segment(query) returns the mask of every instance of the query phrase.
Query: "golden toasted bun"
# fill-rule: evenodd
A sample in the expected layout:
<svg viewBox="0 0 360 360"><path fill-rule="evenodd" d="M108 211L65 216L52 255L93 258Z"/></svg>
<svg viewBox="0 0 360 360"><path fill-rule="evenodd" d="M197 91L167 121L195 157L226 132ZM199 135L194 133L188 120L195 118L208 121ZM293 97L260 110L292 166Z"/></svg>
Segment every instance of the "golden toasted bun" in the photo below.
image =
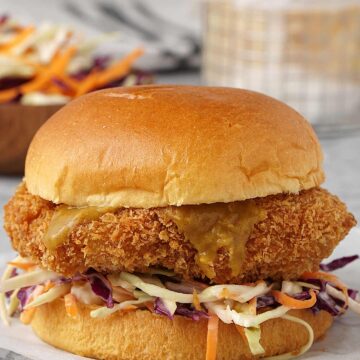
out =
<svg viewBox="0 0 360 360"><path fill-rule="evenodd" d="M317 139L311 127L301 115L281 102L261 94L240 89L182 86L143 86L126 88L109 89L92 93L73 101L56 113L38 132L33 140L27 156L25 174L27 187L31 193L51 201L76 206L150 207L235 201L281 193L294 193L317 186L324 180L322 168L322 153Z"/></svg>
<svg viewBox="0 0 360 360"><path fill-rule="evenodd" d="M195 321L176 315L173 321L163 316L153 314L146 310L139 310L134 312L123 314L116 313L104 319L94 319L89 316L90 307L79 303L79 315L77 319L73 319L66 315L63 300L58 300L52 303L41 306L37 310L31 324L36 334L44 341L58 348L80 355L100 359L117 360L140 359L145 360L162 359L170 360L177 359L200 360L205 359L207 328L207 320ZM261 326L262 333L261 342L266 352L263 356L270 356L299 350L308 340L308 333L304 326L282 319L276 319L265 322ZM217 359L239 360L252 358L248 347L236 329L234 325L226 325L220 321ZM323 311L316 315L308 310L298 311L288 313L306 321L313 327L316 339L323 336L332 323L332 316Z"/></svg>

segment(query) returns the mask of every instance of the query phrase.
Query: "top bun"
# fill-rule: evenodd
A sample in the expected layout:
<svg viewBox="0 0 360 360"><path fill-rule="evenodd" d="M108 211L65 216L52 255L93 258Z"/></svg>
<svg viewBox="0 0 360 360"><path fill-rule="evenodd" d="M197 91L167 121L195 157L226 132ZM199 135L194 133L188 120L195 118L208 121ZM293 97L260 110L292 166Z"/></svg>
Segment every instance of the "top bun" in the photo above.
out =
<svg viewBox="0 0 360 360"><path fill-rule="evenodd" d="M324 179L322 168L323 155L317 138L311 127L301 115L286 105L270 97L251 91L229 88L178 86L142 86L107 89L88 94L69 103L49 119L36 134L29 149L26 161L25 178L28 190L33 194L56 203L63 203L73 206L150 207L235 201L281 193L297 193L301 190L318 186Z"/></svg>

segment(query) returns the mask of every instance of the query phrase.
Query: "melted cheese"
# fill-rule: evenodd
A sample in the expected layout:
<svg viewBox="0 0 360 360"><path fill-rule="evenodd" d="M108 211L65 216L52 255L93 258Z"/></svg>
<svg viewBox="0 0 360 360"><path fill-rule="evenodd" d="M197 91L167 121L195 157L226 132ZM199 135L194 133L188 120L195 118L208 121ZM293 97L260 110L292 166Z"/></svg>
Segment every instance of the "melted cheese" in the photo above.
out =
<svg viewBox="0 0 360 360"><path fill-rule="evenodd" d="M54 249L65 242L68 236L71 231L76 225L82 221L89 221L94 220L98 218L103 214L114 210L111 208L90 207L82 208L72 208L61 205L56 210L52 218L47 231L45 235L44 242L45 246L49 249Z"/></svg>
<svg viewBox="0 0 360 360"><path fill-rule="evenodd" d="M215 277L214 264L219 249L225 248L229 255L229 263L233 276L238 275L245 257L245 250L246 244L255 224L263 220L266 215L265 211L257 207L254 200L249 200L240 202L207 204L199 205L189 205L178 207L170 207L163 209L166 219L174 222L185 237L194 247L197 251L196 262L207 277L211 279ZM59 206L53 216L44 239L44 243L48 249L54 249L65 242L73 228L81 222L98 219L103 213L116 211L114 208L100 208L96 207L76 208L71 208L64 206ZM164 235L159 233L160 238Z"/></svg>
<svg viewBox="0 0 360 360"><path fill-rule="evenodd" d="M241 202L208 204L202 205L196 205L167 208L166 214L177 226L198 252L196 259L197 263L206 276L211 279L215 277L214 262L220 248L224 248L228 251L229 257L229 262L233 276L238 275L245 257L245 249L246 243L253 229L254 225L266 217L266 212L258 208L253 200L249 200Z"/></svg>

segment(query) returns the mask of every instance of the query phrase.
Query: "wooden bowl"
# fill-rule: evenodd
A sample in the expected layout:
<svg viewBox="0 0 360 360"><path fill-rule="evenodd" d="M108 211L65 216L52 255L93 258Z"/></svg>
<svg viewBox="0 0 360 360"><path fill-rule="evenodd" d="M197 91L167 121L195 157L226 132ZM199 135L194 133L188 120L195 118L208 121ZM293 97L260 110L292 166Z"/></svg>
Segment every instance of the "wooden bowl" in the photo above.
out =
<svg viewBox="0 0 360 360"><path fill-rule="evenodd" d="M16 104L9 104L5 105L0 105L0 174L23 174L26 154L31 141L36 132L49 117L63 106L60 105L33 106Z"/></svg>

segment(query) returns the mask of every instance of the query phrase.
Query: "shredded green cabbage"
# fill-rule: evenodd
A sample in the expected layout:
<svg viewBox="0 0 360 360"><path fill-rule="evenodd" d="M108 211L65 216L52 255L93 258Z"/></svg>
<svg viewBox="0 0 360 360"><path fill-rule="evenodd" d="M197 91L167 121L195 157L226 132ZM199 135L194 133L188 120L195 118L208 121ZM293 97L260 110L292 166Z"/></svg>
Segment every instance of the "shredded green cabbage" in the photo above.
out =
<svg viewBox="0 0 360 360"><path fill-rule="evenodd" d="M10 325L10 321L7 310L6 305L6 300L5 295L4 293L0 293L0 316L4 324L4 325L8 326Z"/></svg>
<svg viewBox="0 0 360 360"><path fill-rule="evenodd" d="M18 308L19 304L20 303L18 297L17 299L17 295L20 290L21 289L18 289L14 290L10 297L9 305L7 310L8 314L10 317L15 313Z"/></svg>
<svg viewBox="0 0 360 360"><path fill-rule="evenodd" d="M7 309L6 304L6 298L5 294L7 290L3 291L0 290L0 316L3 322L6 326L10 326L10 320ZM1 283L3 283L9 279L11 275L14 268L14 266L10 265L8 265L5 270L1 278ZM18 256L15 260L16 260L20 259L19 258Z"/></svg>
<svg viewBox="0 0 360 360"><path fill-rule="evenodd" d="M265 353L265 350L260 343L261 335L261 331L260 327L253 327L249 328L244 328L244 332L247 339L250 350L253 356L254 355L259 355Z"/></svg>
<svg viewBox="0 0 360 360"><path fill-rule="evenodd" d="M112 286L119 286L131 292L135 290L136 287L128 282L120 278L120 274L116 273L118 274L111 274L107 277L110 282Z"/></svg>
<svg viewBox="0 0 360 360"><path fill-rule="evenodd" d="M298 284L294 282L288 281L282 281L281 291L289 295L293 295L302 292L302 287Z"/></svg>
<svg viewBox="0 0 360 360"><path fill-rule="evenodd" d="M280 307L265 312L258 315L253 315L241 314L235 311L236 310L231 310L232 318L233 322L238 325L245 327L251 327L258 326L262 323L271 319L277 318L282 316L286 314L290 309L289 308L284 306L280 306Z"/></svg>
<svg viewBox="0 0 360 360"><path fill-rule="evenodd" d="M0 285L0 292L3 293L14 290L20 288L36 285L44 282L48 280L53 280L59 278L60 276L54 272L42 270L39 269L32 272L30 272L8 279L2 281Z"/></svg>
<svg viewBox="0 0 360 360"><path fill-rule="evenodd" d="M119 275L121 279L128 282L134 286L140 289L149 295L152 296L181 303L192 303L193 299L193 294L183 294L172 291L165 288L162 288L156 285L146 283L139 277L129 273L123 272Z"/></svg>
<svg viewBox="0 0 360 360"><path fill-rule="evenodd" d="M279 318L298 323L305 326L309 334L308 341L295 356L294 352L265 358L271 360L288 360L305 353L311 346L314 340L313 330L309 324L299 318L286 314L291 309L282 305L257 315L251 314L248 302L256 297L268 294L272 287L267 285L266 281L261 281L256 286L236 285L218 285L208 286L198 294L199 300L209 312L215 314L226 324L234 324L243 327L251 352L255 356L266 353L260 342L261 338L261 324L269 320ZM172 272L160 270L151 270L149 274L136 275L125 272L106 276L113 287L119 286L131 292L136 299L124 301L115 305L111 308L104 306L90 312L92 318L103 318L119 311L148 302L154 302L156 298L160 298L172 316L177 310L177 303L190 304L194 301L193 294L177 292L168 289L156 275L174 276ZM19 305L17 297L18 291L22 288L40 284L57 279L61 276L53 272L37 269L11 278L12 271L16 267L9 265L5 271L0 286L0 314L5 324L9 324L9 317L15 312ZM54 287L42 294L26 305L25 309L33 308L53 301L71 292L72 287L77 284L69 282ZM282 281L281 286L281 291L289 294L298 293L304 288L320 289L315 285L300 281ZM334 298L344 301L346 296L340 291L327 283L326 291ZM360 314L360 304L349 297L349 307ZM7 308L5 296L6 291L12 291ZM16 260L22 262L27 260L19 258ZM42 286L35 288L41 292Z"/></svg>
<svg viewBox="0 0 360 360"><path fill-rule="evenodd" d="M142 304L146 302L154 300L153 299L153 297L147 296L137 300L133 300L125 301L121 303L114 305L113 308L103 307L101 307L97 309L90 312L90 316L93 318L103 318L112 314L118 311L123 310L132 305L137 305Z"/></svg>
<svg viewBox="0 0 360 360"><path fill-rule="evenodd" d="M294 283L302 287L303 287L316 290L320 290L320 287L316 285L301 281L294 281Z"/></svg>
<svg viewBox="0 0 360 360"><path fill-rule="evenodd" d="M326 288L327 293L333 297L342 301L345 302L345 297L342 291L337 290L337 289L332 286L328 284L327 283ZM354 300L350 297L348 297L348 305L351 310L358 314L360 314L360 303Z"/></svg>
<svg viewBox="0 0 360 360"><path fill-rule="evenodd" d="M258 315L243 314L231 309L229 305L214 303L206 303L205 305L210 311L215 313L225 324L234 323L237 325L248 328L249 327L255 327L266 321L271 319L278 318L286 314L290 309L284 306L280 306L272 310L267 311Z"/></svg>
<svg viewBox="0 0 360 360"><path fill-rule="evenodd" d="M218 285L210 286L204 290L199 294L199 298L200 302L205 302L216 301L227 297L231 299L239 302L244 303L248 301L257 296L263 295L269 292L271 288L267 286L265 282L262 282L255 286L235 285Z"/></svg>
<svg viewBox="0 0 360 360"><path fill-rule="evenodd" d="M227 294L230 298L239 302L245 303L253 298L267 293L270 289L264 281L254 287L241 285L218 285L210 286L197 295L201 303L215 301L226 298ZM120 279L140 289L147 294L151 296L158 297L162 299L180 303L193 303L193 294L185 294L166 289L162 284L149 283L145 281L140 277L123 271L120 275ZM111 278L111 283L120 283L115 279Z"/></svg>
<svg viewBox="0 0 360 360"><path fill-rule="evenodd" d="M59 285L52 288L45 293L42 294L37 297L32 301L25 306L25 309L33 308L53 301L60 297L64 296L65 295L70 292L71 286L71 284L62 284L64 285Z"/></svg>

